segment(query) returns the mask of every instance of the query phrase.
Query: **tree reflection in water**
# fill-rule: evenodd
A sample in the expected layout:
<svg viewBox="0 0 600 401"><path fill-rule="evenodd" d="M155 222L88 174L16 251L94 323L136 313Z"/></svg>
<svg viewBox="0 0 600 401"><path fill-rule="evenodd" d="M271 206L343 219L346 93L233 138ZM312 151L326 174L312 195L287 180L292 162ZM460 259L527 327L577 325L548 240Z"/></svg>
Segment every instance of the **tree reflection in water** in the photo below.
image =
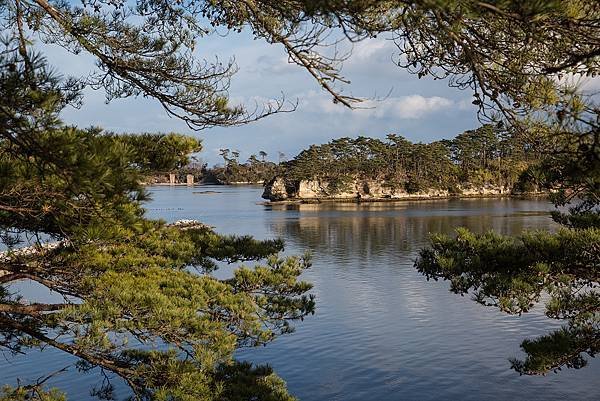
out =
<svg viewBox="0 0 600 401"><path fill-rule="evenodd" d="M272 210L298 214L298 218L271 221L273 232L300 247L314 250L316 255L330 253L337 266L343 266L355 258L367 269L373 256L390 255L390 263L411 263L416 259L416 269L428 278L450 280L450 290L456 293L472 295L473 299L484 305L495 306L508 313L517 314L528 312L536 303L545 301L547 317L568 321L563 328L532 340L526 339L520 344L525 354L524 360L511 359L511 367L522 374L541 374L564 367L580 368L586 365L585 353L592 356L597 352L599 341L597 322L598 296L594 291L597 286L597 272L589 267L598 266L599 253L591 249L585 252L571 246L573 253L560 253L561 244L555 243L554 252L547 249L548 242L557 241L555 237L541 230L555 231L559 227L548 218L549 203L535 201L529 202L527 212L516 210L516 201L508 199L466 199L460 200L377 203L276 204L268 206ZM572 269L588 269L589 274L574 281ZM564 242L575 241L566 231L559 231L558 237ZM457 227L466 227L469 231L459 231L459 242L451 239ZM528 230L532 232L512 240L502 236L520 234ZM433 237L432 248L422 249L429 244L430 233L442 233ZM585 241L579 246L586 247Z"/></svg>

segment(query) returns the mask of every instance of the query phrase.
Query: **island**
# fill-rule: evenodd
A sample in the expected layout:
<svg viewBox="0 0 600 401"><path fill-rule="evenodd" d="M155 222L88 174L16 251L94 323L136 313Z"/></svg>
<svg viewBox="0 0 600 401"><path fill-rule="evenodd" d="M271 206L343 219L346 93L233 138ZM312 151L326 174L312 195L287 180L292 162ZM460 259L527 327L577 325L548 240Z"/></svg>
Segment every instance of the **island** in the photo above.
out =
<svg viewBox="0 0 600 401"><path fill-rule="evenodd" d="M442 140L429 143L413 143L400 135L388 134L385 140L360 136L354 139L345 137L320 145L313 145L299 153L294 159L280 164L276 175L266 183L262 197L271 201L313 201L328 200L379 201L413 199L436 199L454 197L472 197L544 194L548 190L539 185L541 172L538 167L541 161L540 156L546 143L534 132L519 132L507 130L500 126L486 124L474 130L463 132L451 140Z"/></svg>

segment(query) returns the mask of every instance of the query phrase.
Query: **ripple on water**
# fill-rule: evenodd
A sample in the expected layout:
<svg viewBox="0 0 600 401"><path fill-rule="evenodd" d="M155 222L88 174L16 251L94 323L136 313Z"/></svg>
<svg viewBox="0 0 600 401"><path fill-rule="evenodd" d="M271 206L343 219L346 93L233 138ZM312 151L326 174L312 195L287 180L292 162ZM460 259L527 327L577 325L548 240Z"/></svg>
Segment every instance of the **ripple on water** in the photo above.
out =
<svg viewBox="0 0 600 401"><path fill-rule="evenodd" d="M261 188L218 187L219 194L208 197L194 196L188 188L161 188L154 190L151 215L171 220L199 219L225 233L251 234L261 238L283 237L286 241L288 254L300 253L308 249L314 253L314 266L302 276L315 285L313 292L317 297L317 314L297 323L295 333L278 339L266 347L240 350L237 354L239 358L272 365L277 373L286 380L292 393L304 401L469 400L600 400L600 364L595 359L584 369L539 377L520 376L509 369L508 358L522 356L519 345L524 338L538 336L558 327L558 323L545 318L541 308L522 316L509 316L448 292L448 283L427 281L412 267L417 251L426 244L430 232L450 233L459 225L480 232L490 229L509 234L528 229L551 229L555 227L545 213L550 207L543 200L477 199L463 201L413 202L364 206L352 204L297 205L284 208L256 205ZM54 351L48 350L34 358L16 358L7 363L0 362L0 374L4 382L12 382L19 375L35 377L72 361ZM90 385L98 381L98 375L83 375L72 372L56 380L77 395L71 399L87 399Z"/></svg>

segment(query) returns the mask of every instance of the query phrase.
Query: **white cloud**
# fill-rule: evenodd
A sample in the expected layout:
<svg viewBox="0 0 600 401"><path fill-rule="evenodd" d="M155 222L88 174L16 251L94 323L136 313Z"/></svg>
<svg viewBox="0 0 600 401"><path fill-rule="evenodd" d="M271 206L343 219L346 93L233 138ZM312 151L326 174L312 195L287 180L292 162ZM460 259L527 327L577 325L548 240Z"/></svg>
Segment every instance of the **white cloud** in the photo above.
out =
<svg viewBox="0 0 600 401"><path fill-rule="evenodd" d="M600 91L600 77L594 77L590 78L583 78L580 84L580 88L584 91L588 93L593 93L595 94Z"/></svg>
<svg viewBox="0 0 600 401"><path fill-rule="evenodd" d="M372 60L377 57L384 56L389 60L389 57L394 46L393 42L382 39L373 39L360 42L355 45L352 51L352 58L350 59L350 63L355 62L362 62L366 60Z"/></svg>
<svg viewBox="0 0 600 401"><path fill-rule="evenodd" d="M255 74L259 74L263 76L269 76L287 74L295 74L299 72L298 67L289 62L287 55L281 54L270 56L260 56L256 61L255 66L248 69L248 72Z"/></svg>
<svg viewBox="0 0 600 401"><path fill-rule="evenodd" d="M406 96L388 99L375 106L374 113L374 117L394 117L402 119L418 119L423 117L428 114L436 112L450 107L455 103L451 100L443 97L436 96L430 97L426 97L419 95Z"/></svg>
<svg viewBox="0 0 600 401"><path fill-rule="evenodd" d="M211 164L223 162L218 153L219 148L241 149L244 158L261 149L274 156L281 150L291 157L312 143L323 143L337 137L360 135L382 137L389 132L400 132L413 141L428 141L445 137L449 138L457 133L477 126L476 114L465 93L448 87L446 82L425 78L420 80L393 64L393 58L399 54L393 43L380 37L356 44L351 58L345 62L342 74L352 81L351 85L339 85L346 94L373 98L390 93L384 100L365 102L363 110L350 110L340 104L334 104L331 95L323 91L306 70L288 63L283 47L252 40L251 35L242 34L218 40L213 38L204 42L204 47L198 47L198 57L212 59L217 53L223 60L234 54L241 68L232 81L230 104L244 104L252 111L255 105L261 106L283 96L291 102L299 101L298 111L291 113L283 113L240 127L216 128L197 133L191 131L181 120L170 118L156 101L144 98L117 100L108 105L104 105L104 93L100 91L86 91L85 104L81 110L66 109L63 116L66 122L83 126L96 125L120 132L175 131L191 134L204 140L204 151L201 157ZM94 61L56 52L51 52L53 64L58 65L65 74L86 74Z"/></svg>
<svg viewBox="0 0 600 401"><path fill-rule="evenodd" d="M472 98L466 98L457 102L457 103L459 110L466 111L471 111L475 112L479 109L472 103Z"/></svg>
<svg viewBox="0 0 600 401"><path fill-rule="evenodd" d="M369 100L359 104L357 110L350 110L343 106L338 104L334 104L331 99L327 94L314 91L310 91L306 93L297 95L301 102L301 110L306 111L331 115L336 115L345 114L349 117L376 118L407 119L419 119L429 114L447 109L458 104L448 98L437 96L427 97L415 94L407 96L395 97L391 97L381 101L377 101Z"/></svg>

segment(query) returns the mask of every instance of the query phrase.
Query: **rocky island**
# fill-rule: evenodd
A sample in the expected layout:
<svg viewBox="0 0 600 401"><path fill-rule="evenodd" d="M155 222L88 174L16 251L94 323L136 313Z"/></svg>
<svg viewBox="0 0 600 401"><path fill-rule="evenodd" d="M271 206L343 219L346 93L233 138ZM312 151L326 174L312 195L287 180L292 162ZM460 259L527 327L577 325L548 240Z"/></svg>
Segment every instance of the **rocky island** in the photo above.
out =
<svg viewBox="0 0 600 401"><path fill-rule="evenodd" d="M330 189L331 185L328 181L310 180L305 180L289 183L282 177L276 177L265 185L262 197L271 201L334 200L350 200L373 201L423 199L440 199L454 197L483 197L504 196L525 194L525 192L516 192L511 188L500 186L488 185L476 188L456 188L460 191L451 191L447 189L432 189L409 193L406 189L389 186L384 182L357 179L348 184L344 190ZM541 192L535 191L526 194L536 194Z"/></svg>
<svg viewBox="0 0 600 401"><path fill-rule="evenodd" d="M391 134L387 136L387 141L365 137L337 139L322 145L313 145L288 162L282 163L276 176L266 183L263 198L273 201L356 200L375 201L414 199L436 199L454 197L475 197L538 194L544 190L537 184L540 173L536 168L543 145L533 133L509 132L493 125L485 125L475 130L467 131L450 140L442 140L426 144L410 142L402 136Z"/></svg>

